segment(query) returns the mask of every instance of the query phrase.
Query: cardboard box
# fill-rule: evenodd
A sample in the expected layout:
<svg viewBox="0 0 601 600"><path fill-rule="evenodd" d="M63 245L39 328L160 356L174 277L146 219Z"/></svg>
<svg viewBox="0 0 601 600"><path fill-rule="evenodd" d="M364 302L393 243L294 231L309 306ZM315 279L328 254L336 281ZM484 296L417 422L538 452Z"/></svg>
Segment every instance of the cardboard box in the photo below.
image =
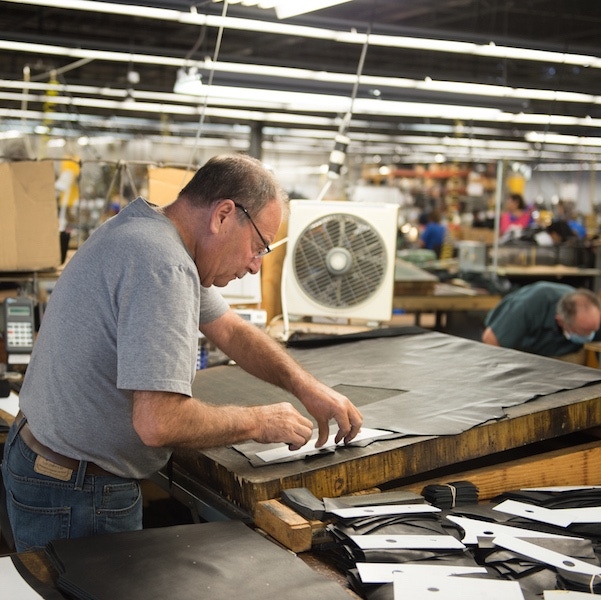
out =
<svg viewBox="0 0 601 600"><path fill-rule="evenodd" d="M174 201L177 197L180 191L190 180L194 176L195 170L188 171L184 169L165 167L148 167L148 201L159 206L164 206Z"/></svg>
<svg viewBox="0 0 601 600"><path fill-rule="evenodd" d="M59 267L61 261L54 167L52 161L25 161L10 163L0 163L0 215L0 271L33 271Z"/></svg>

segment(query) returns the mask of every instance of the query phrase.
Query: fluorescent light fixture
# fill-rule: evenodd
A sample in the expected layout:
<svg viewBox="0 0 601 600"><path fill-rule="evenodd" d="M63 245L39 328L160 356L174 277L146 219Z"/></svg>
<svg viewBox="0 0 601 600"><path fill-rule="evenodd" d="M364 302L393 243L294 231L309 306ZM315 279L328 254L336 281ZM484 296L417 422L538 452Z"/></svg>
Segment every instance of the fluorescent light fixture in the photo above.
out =
<svg viewBox="0 0 601 600"><path fill-rule="evenodd" d="M16 139L22 136L23 135L21 131L15 130L7 130L9 131L0 132L0 140L5 139Z"/></svg>
<svg viewBox="0 0 601 600"><path fill-rule="evenodd" d="M560 172L565 171L575 171L580 172L589 170L590 171L601 171L601 163L589 163L567 163L545 164L539 164L534 166L534 170L539 171L556 171Z"/></svg>
<svg viewBox="0 0 601 600"><path fill-rule="evenodd" d="M50 148L61 148L66 146L66 141L64 138L60 137L61 138L53 138L47 141L47 146Z"/></svg>
<svg viewBox="0 0 601 600"><path fill-rule="evenodd" d="M238 114L266 114L255 111L274 110L287 112L270 115L270 122L295 123L332 124L336 118L324 118L302 113L317 112L339 115L347 112L350 99L344 96L244 88L208 85L202 94L207 94L212 110L226 112L236 107ZM508 113L496 108L419 102L408 102L361 98L355 100L354 109L358 124L362 115L398 116L452 120L463 119L475 121L553 126L576 126L590 128L601 128L601 119L597 118L529 113ZM60 94L46 97L22 92L0 92L0 99L38 103L49 99L55 104L84 106L109 109L132 108L141 112L198 115L199 107L191 95L188 101L178 95L136 90L136 102L129 107L123 102L126 91L99 87L95 93L88 86L55 85L36 82L27 85L31 89L52 91ZM15 82L0 81L0 87L17 87ZM97 97L84 97L83 94L89 94Z"/></svg>
<svg viewBox="0 0 601 600"><path fill-rule="evenodd" d="M63 9L126 15L144 18L173 21L190 25L205 25L211 27L223 27L233 29L328 40L361 45L365 43L367 35L356 32L349 32L266 21L206 15L195 12L184 12L171 9L160 9L135 5L127 5L110 2L89 0L70 0L67 7L64 0L3 0L12 3L56 7ZM503 46L492 43L486 44L446 40L389 35L372 34L368 37L370 46L378 46L421 49L431 51L452 52L462 54L576 65L593 68L601 68L601 57L572 54L560 52L534 50ZM297 0L298 5L304 5L310 1Z"/></svg>
<svg viewBox="0 0 601 600"><path fill-rule="evenodd" d="M347 2L348 0L284 0L277 3L275 7L277 17L280 19L284 19L329 7Z"/></svg>
<svg viewBox="0 0 601 600"><path fill-rule="evenodd" d="M201 78L198 72L200 68L227 73L241 73L266 77L306 80L329 83L347 83L351 86L356 79L356 75L306 69L224 62L214 62L209 59L187 66L188 61L176 58L95 50L0 40L0 50L15 50L40 54L49 54L79 58L124 62L134 61L141 64L157 64L178 67L177 81L182 80L182 84L175 83L174 92L195 95L204 94L196 80ZM405 89L414 89L432 92L451 94L479 95L484 97L549 100L601 105L601 97L588 94L562 91L518 88L485 84L433 80L429 77L422 81L403 78L362 75L361 84L380 88ZM183 80L192 82L184 85ZM24 86L20 81L19 86Z"/></svg>
<svg viewBox="0 0 601 600"><path fill-rule="evenodd" d="M199 95L203 92L202 76L196 67L183 68L183 67L177 70L176 80L173 91L178 94Z"/></svg>
<svg viewBox="0 0 601 600"><path fill-rule="evenodd" d="M600 139L597 137L590 137L567 135L561 134L541 133L533 131L526 134L525 138L528 142L546 144L564 144L584 146L600 146Z"/></svg>
<svg viewBox="0 0 601 600"><path fill-rule="evenodd" d="M229 4L241 4L245 6L257 6L258 8L267 9L275 8L276 14L279 19L283 19L304 14L350 1L351 0L255 0L229 0ZM221 0L213 0L217 2Z"/></svg>

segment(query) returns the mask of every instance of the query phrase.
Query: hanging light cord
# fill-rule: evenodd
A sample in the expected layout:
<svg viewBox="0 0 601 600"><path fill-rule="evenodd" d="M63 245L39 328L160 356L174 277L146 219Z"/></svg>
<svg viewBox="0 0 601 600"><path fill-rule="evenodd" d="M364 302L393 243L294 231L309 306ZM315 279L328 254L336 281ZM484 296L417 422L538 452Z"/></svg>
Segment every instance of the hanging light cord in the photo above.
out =
<svg viewBox="0 0 601 600"><path fill-rule="evenodd" d="M372 24L370 21L367 31L361 54L351 95L350 107L341 124L339 131L340 134L344 134L349 126L352 115L354 103L357 95L368 47Z"/></svg>
<svg viewBox="0 0 601 600"><path fill-rule="evenodd" d="M229 2L228 0L224 0L222 14L222 19L218 31L214 53L211 66L209 73L206 93L204 97L204 101L200 113L199 122L189 162L186 171L190 171L193 166L195 154L198 148L201 135L205 120L206 110L208 103L209 91L211 87L215 71L215 67L219 54L223 35L225 19L227 12Z"/></svg>
<svg viewBox="0 0 601 600"><path fill-rule="evenodd" d="M371 22L370 22L362 49L355 80L351 96L350 106L341 123L335 138L335 147L330 156L330 160L329 173L334 168L339 170L342 166L346 153L346 148L348 144L348 139L346 133L350 124L354 102L357 94L361 76L369 43L369 39L371 30ZM290 323L287 303L286 284L286 280L289 275L288 270L288 257L285 257L282 268L280 289L283 323L283 340L287 341L290 335ZM322 201L330 187L332 183L332 177L328 177L328 179L317 198L318 201ZM287 237L277 242L278 246L288 241ZM287 252L291 252L291 248L287 248Z"/></svg>

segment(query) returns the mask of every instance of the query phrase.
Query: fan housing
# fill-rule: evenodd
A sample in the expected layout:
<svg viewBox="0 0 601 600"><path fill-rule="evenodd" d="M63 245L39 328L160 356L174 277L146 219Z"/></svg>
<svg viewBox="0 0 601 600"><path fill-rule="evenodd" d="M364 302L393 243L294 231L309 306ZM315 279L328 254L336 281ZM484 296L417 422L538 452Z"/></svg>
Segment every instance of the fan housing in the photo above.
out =
<svg viewBox="0 0 601 600"><path fill-rule="evenodd" d="M301 316L322 316L382 321L391 319L396 246L398 206L392 204L345 202L319 202L303 200L291 200L286 261L286 300L289 314Z"/></svg>

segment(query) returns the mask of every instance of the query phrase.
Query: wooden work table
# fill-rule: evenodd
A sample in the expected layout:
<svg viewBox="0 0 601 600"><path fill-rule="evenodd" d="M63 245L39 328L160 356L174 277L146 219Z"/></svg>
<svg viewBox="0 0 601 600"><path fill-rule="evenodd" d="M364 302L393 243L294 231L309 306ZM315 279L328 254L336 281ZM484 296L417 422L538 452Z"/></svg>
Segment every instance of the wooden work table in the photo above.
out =
<svg viewBox="0 0 601 600"><path fill-rule="evenodd" d="M505 277L522 285L541 280L562 282L579 287L586 287L590 289L594 288L594 280L601 275L601 270L594 268L586 268L558 264L554 265L512 265L498 266L496 272L498 276Z"/></svg>
<svg viewBox="0 0 601 600"><path fill-rule="evenodd" d="M416 295L395 295L393 299L393 309L402 310L409 313L415 313L415 324L420 326L420 318L422 313L435 313L437 330L442 326L442 316L450 312L483 311L491 310L499 303L502 297L498 294L491 294L484 291L443 283L436 283L432 294Z"/></svg>
<svg viewBox="0 0 601 600"><path fill-rule="evenodd" d="M176 452L174 457L173 484L170 489L195 494L199 488L209 493L201 498L208 503L222 501L234 506L230 517L247 518L291 550L303 553L311 548L319 522L308 523L295 514L294 521L285 523L279 506L265 506L279 498L283 489L305 487L319 498L332 497L369 490L402 488L419 490L443 470L448 470L441 481L455 481L451 473L470 473L468 469L481 464L504 464L509 454L519 450L524 457L544 451L558 461L545 463L549 468L541 469L521 463L518 485L589 485L601 482L601 464L598 439L601 429L601 373L600 380L575 389L547 394L507 409L503 418L488 421L455 435L422 435L375 442L365 447L345 448L339 451L305 460L254 468L244 455L231 448L219 448L198 452ZM194 385L194 395L213 402L220 397L225 401L253 405L282 400L284 392L248 376L238 366L219 366L199 372ZM53 586L55 576L43 553L24 553L20 558L29 572L46 585ZM493 474L487 473L486 477L495 479L495 489L500 491L510 489L515 480L500 466ZM329 570L307 552L306 563L345 586L344 577ZM284 534L282 539L255 518L262 511L262 518L273 509L279 522L274 526ZM573 444L584 448L573 461L563 464L559 455ZM499 363L505 356L514 361L522 354L499 348ZM299 531L304 527L302 545L297 547L298 538L291 541L289 535ZM448 383L441 380L441 403ZM554 364L551 359L542 359L549 368ZM424 335L451 338L442 334L429 333ZM567 366L577 370L585 367Z"/></svg>
<svg viewBox="0 0 601 600"><path fill-rule="evenodd" d="M503 264L489 265L484 272L501 276L547 279L556 279L590 277L594 277L601 276L601 269L589 267L570 266L561 264L543 265L545 264L536 264L528 260L522 263ZM448 260L433 261L422 267L429 271L445 271L452 274L458 274L460 271L458 259L446 259Z"/></svg>
<svg viewBox="0 0 601 600"><path fill-rule="evenodd" d="M259 502L279 497L283 489L305 487L318 497L335 497L380 486L399 486L431 477L436 471L446 467L460 471L475 461L502 462L507 451L524 448L531 453L537 452L536 444L564 439L571 434L591 430L601 425L601 382L576 389L549 394L506 409L504 418L486 422L455 435L410 436L386 441L377 441L365 447L344 448L333 453L293 462L254 467L243 454L231 448L217 448L199 452L176 452L174 463L188 481L197 481L251 516ZM292 396L252 378L236 366L215 367L199 373L193 390L196 396L214 402L220 395L231 402L240 402L250 405L287 399L294 402ZM521 354L511 350L499 349L501 354L507 351L513 359ZM440 382L440 398L444 399L445 381ZM544 359L552 369L553 359Z"/></svg>
<svg viewBox="0 0 601 600"><path fill-rule="evenodd" d="M503 462L502 452L601 426L601 384L592 386L551 395L508 410L508 418L482 425L455 436L423 436L386 441L378 441L365 448L352 449L311 460L255 468L251 466L246 458L233 449L222 448L176 456L176 463L194 478L198 479L252 515L258 502L279 497L283 489L302 487L308 488L318 497L335 497L395 482L395 488L420 478L424 481L431 477L430 472L455 464L458 471L465 469L462 463L497 455L499 462Z"/></svg>
<svg viewBox="0 0 601 600"><path fill-rule="evenodd" d="M593 277L601 275L601 270L594 268L586 268L559 264L553 265L509 265L497 267L497 274L502 275L532 277L541 276L539 277L548 276L555 277L559 279L567 277Z"/></svg>

